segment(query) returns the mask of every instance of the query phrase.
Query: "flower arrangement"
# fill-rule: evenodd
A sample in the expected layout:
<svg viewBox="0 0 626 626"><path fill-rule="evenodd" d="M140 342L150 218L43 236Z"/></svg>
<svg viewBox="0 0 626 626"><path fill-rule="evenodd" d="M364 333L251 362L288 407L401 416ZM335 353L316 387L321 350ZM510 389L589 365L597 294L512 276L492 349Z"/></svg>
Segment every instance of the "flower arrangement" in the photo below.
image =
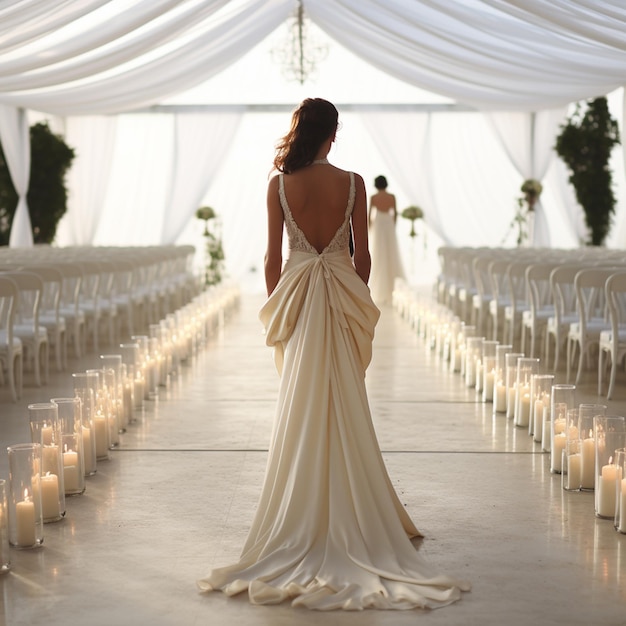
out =
<svg viewBox="0 0 626 626"><path fill-rule="evenodd" d="M534 205L536 202L543 189L542 184L538 181L534 179L525 180L520 189L525 195L524 199L525 199L528 205L528 210L530 211L534 210Z"/></svg>
<svg viewBox="0 0 626 626"><path fill-rule="evenodd" d="M204 206L197 209L196 214L196 218L205 222L205 226L203 234L206 240L205 247L205 285L215 285L221 282L224 257L222 242L220 237L216 234L209 231L208 226L209 220L217 218L217 214L212 207Z"/></svg>
<svg viewBox="0 0 626 626"><path fill-rule="evenodd" d="M416 235L414 224L416 219L422 219L424 215L422 210L419 206L411 205L403 210L401 214L402 218L411 220L411 226L410 237L415 237Z"/></svg>

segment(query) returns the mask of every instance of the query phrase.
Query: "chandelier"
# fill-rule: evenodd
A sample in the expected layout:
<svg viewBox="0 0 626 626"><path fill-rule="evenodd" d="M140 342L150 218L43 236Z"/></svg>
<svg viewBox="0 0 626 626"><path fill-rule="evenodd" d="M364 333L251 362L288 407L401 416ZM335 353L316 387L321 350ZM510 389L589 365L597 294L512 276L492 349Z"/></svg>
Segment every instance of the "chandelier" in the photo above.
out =
<svg viewBox="0 0 626 626"><path fill-rule="evenodd" d="M316 74L318 64L325 59L328 53L327 46L314 41L310 34L310 24L305 15L302 0L298 0L296 12L287 22L288 32L284 42L271 50L273 60L281 65L283 74L286 80L293 82L297 81L302 85Z"/></svg>

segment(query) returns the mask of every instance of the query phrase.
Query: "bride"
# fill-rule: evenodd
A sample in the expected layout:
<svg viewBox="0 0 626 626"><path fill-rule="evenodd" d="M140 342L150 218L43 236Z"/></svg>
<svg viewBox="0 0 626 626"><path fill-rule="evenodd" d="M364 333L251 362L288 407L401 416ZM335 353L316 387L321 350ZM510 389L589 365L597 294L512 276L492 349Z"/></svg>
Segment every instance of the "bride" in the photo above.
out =
<svg viewBox="0 0 626 626"><path fill-rule="evenodd" d="M293 605L322 610L439 608L458 599L468 584L433 571L414 548L409 538L421 536L397 497L387 474L374 432L365 389L365 371L371 359L372 341L379 314L366 285L370 271L366 195L362 177L335 167L326 158L337 132L338 112L331 103L321 99L305 99L293 114L291 129L278 146L274 165L279 174L270 179L267 192L268 236L265 270L268 299L259 313L281 377L277 409L262 492L239 562L213 570L197 584L203 591L220 590L231 596L246 591L252 604L274 604L290 599ZM289 256L283 268L281 249L284 225L289 239ZM348 252L351 226L354 239L354 262Z"/></svg>

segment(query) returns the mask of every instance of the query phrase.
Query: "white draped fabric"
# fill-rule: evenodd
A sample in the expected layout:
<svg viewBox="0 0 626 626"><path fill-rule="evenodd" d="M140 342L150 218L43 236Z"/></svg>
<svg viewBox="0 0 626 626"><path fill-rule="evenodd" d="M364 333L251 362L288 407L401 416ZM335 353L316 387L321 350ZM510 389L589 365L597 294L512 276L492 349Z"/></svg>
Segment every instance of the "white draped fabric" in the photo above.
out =
<svg viewBox="0 0 626 626"><path fill-rule="evenodd" d="M622 85L626 67L626 13L622 0L564 0L548 3L543 0L469 0L458 4L445 0L305 0L305 10L314 22L341 44L376 67L407 82L485 110L540 110L607 93ZM132 5L122 0L47 0L19 0L0 10L0 26L5 36L0 44L0 102L62 115L116 112L153 103L200 82L224 69L282 23L295 8L297 0L135 0Z"/></svg>
<svg viewBox="0 0 626 626"><path fill-rule="evenodd" d="M67 175L67 185L71 192L68 196L67 211L59 225L57 237L64 241L65 245L84 246L92 244L103 214L103 209L112 163L118 119L114 116L83 116L68 118L66 126L66 142L75 149L75 159Z"/></svg>
<svg viewBox="0 0 626 626"><path fill-rule="evenodd" d="M217 175L224 159L224 155L231 147L233 138L239 126L243 113L242 109L221 114L209 115L198 113L179 114L175 115L173 172L163 222L161 237L161 244L174 244L198 207L199 207L212 181Z"/></svg>
<svg viewBox="0 0 626 626"><path fill-rule="evenodd" d="M33 237L26 195L28 190L30 174L30 135L27 115L24 110L15 108L0 104L0 138L8 167L18 198L18 202L14 216L9 242L11 247L28 247L33 245Z"/></svg>
<svg viewBox="0 0 626 626"><path fill-rule="evenodd" d="M488 116L511 161L524 179L534 179L542 181L555 154L553 148L560 124L564 123L567 111L565 107L552 110L547 110L536 113L515 112L491 113ZM534 209L534 221L531 245L546 247L551 245L549 228L540 198Z"/></svg>

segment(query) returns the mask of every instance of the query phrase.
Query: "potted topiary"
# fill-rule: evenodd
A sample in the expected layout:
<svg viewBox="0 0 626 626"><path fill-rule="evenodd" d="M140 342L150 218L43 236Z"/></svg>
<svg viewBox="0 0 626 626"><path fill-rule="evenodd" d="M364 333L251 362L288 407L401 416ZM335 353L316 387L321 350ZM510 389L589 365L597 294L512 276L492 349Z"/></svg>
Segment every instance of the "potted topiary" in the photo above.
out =
<svg viewBox="0 0 626 626"><path fill-rule="evenodd" d="M586 224L590 234L588 244L598 246L603 244L610 230L611 218L614 213L616 201L612 187L612 176L609 163L612 148L620 142L617 121L610 116L606 97L601 97L587 102L584 113L578 103L573 114L561 128L561 132L556 141L556 151L570 169L569 179L575 190L577 200L584 210Z"/></svg>

